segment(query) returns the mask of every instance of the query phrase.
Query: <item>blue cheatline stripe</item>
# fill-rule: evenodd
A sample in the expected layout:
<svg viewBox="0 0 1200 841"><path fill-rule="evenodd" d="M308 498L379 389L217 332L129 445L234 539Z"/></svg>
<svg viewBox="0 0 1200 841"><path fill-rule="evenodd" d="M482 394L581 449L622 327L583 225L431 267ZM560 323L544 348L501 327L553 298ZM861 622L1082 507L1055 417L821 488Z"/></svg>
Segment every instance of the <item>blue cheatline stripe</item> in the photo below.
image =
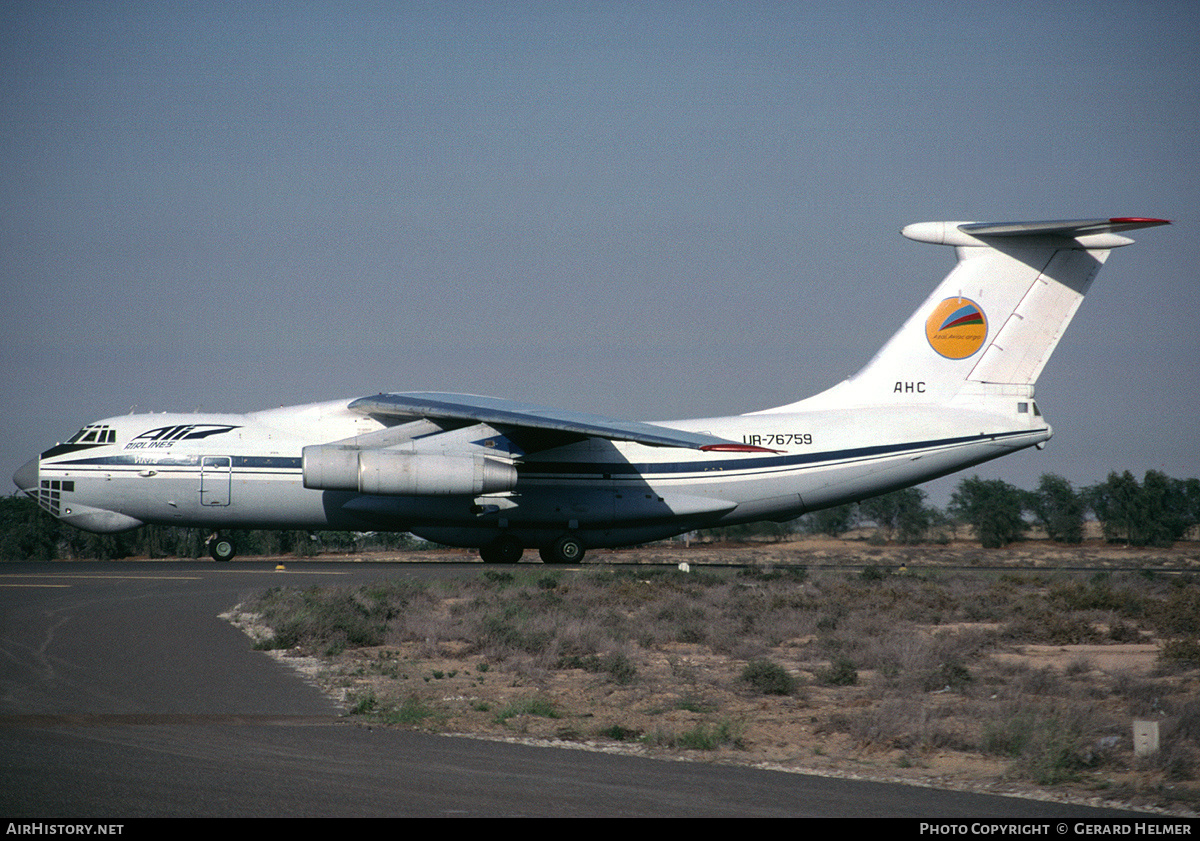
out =
<svg viewBox="0 0 1200 841"><path fill-rule="evenodd" d="M935 448L959 446L966 444L1006 439L1046 432L1042 429L990 434L981 434L900 444L880 445L825 452L771 456L756 458L732 458L716 461L646 463L546 462L530 461L520 465L520 472L525 475L560 474L657 475L666 474L744 471L787 468L900 454Z"/></svg>
<svg viewBox="0 0 1200 841"><path fill-rule="evenodd" d="M1046 433L1047 428L990 434L986 433L898 444L879 445L824 452L777 455L749 458L730 456L726 458L693 461L633 463L625 462L605 462L529 461L517 464L521 474L529 477L545 475L657 475L691 473L746 471L787 468L887 456L938 448L951 447ZM53 462L42 466L48 468L89 466L198 467L201 456L163 456L150 461L145 454L121 455ZM267 456L231 456L234 469L265 469L299 471L302 466L302 458Z"/></svg>
<svg viewBox="0 0 1200 841"><path fill-rule="evenodd" d="M152 460L144 455L119 455L112 456L53 462L42 466L48 468L55 468L69 466L127 466L150 467L198 467L201 456L163 456ZM233 468L249 468L299 470L302 465L302 459L294 457L257 456L231 456L231 462Z"/></svg>

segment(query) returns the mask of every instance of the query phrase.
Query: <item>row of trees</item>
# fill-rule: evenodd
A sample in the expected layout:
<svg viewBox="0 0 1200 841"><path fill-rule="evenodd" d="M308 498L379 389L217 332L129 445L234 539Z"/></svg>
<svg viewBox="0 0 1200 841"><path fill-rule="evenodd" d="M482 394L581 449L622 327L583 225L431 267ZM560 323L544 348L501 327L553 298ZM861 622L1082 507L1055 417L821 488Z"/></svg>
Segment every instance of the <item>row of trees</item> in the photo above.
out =
<svg viewBox="0 0 1200 841"><path fill-rule="evenodd" d="M1111 473L1103 483L1077 490L1061 475L1043 474L1035 491L1023 490L1001 480L984 480L975 476L961 480L953 494L946 513L925 504L925 492L913 487L868 500L807 515L795 523L800 530L837 536L857 526L874 523L883 538L911 544L946 536L957 524L969 525L984 547L995 548L1022 539L1034 526L1044 532L1049 539L1067 544L1080 544L1089 515L1100 523L1106 540L1134 546L1168 546L1185 537L1189 530L1200 524L1200 479L1174 479L1156 471L1148 471L1141 483L1129 472Z"/></svg>
<svg viewBox="0 0 1200 841"><path fill-rule="evenodd" d="M960 481L945 512L926 503L926 494L918 488L908 488L853 504L814 512L787 524L765 523L711 530L704 534L718 538L769 537L782 538L799 531L837 536L862 525L873 524L882 540L909 543L949 539L957 525L969 525L985 547L1000 547L1021 539L1034 527L1039 528L1054 542L1080 543L1089 515L1101 523L1106 540L1137 546L1169 546L1200 524L1200 479L1174 479L1156 471L1148 471L1140 483L1128 470L1092 487L1076 489L1062 476L1043 474L1035 491L1023 490L1001 480L984 480L974 476ZM207 530L152 525L118 535L93 535L67 526L44 512L25 496L0 497L0 559L163 557L198 557L206 554ZM368 549L398 549L421 545L405 534L283 531L245 531L237 533L238 552L243 555L312 554L321 551L353 552Z"/></svg>
<svg viewBox="0 0 1200 841"><path fill-rule="evenodd" d="M1181 539L1200 522L1200 479L1173 479L1158 471L1147 471L1141 484L1128 470L1120 474L1111 472L1104 482L1077 491L1062 477L1051 474L1042 475L1036 491L1023 491L998 480L985 481L974 477L961 481L951 500L951 512L974 528L976 535L986 547L1002 546L1022 538L1030 521L1042 529L1052 541L1077 544L1082 541L1084 523L1089 513L1102 525L1106 540L1134 546L1168 546Z"/></svg>

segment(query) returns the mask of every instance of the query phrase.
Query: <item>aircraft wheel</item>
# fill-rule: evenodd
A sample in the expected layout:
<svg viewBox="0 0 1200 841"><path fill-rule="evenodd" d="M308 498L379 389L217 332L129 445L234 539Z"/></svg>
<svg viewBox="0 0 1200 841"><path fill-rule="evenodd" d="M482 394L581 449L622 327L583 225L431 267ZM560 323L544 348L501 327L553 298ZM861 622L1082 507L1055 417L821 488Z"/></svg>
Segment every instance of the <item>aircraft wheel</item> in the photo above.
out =
<svg viewBox="0 0 1200 841"><path fill-rule="evenodd" d="M487 563L493 563L514 564L519 562L524 550L520 542L514 537L510 535L502 535L491 543L480 548L480 555L482 560Z"/></svg>
<svg viewBox="0 0 1200 841"><path fill-rule="evenodd" d="M570 536L564 536L548 547L544 547L538 551L544 562L551 564L567 564L580 563L584 557L585 549L578 539Z"/></svg>
<svg viewBox="0 0 1200 841"><path fill-rule="evenodd" d="M218 562L228 562L236 555L236 548L232 540L218 536L212 540L209 546L209 551L213 559Z"/></svg>

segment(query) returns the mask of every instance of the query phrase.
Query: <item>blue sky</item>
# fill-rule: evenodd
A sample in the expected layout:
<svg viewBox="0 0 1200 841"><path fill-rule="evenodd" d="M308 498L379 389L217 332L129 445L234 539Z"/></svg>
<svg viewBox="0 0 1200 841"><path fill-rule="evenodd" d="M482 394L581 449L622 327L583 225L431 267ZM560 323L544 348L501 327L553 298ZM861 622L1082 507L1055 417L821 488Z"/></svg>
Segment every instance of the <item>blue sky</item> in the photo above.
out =
<svg viewBox="0 0 1200 841"><path fill-rule="evenodd" d="M1113 254L1038 384L1039 403L1057 433L1047 447L979 467L978 474L1032 488L1043 471L1089 485L1115 469L1200 477L1197 202L1200 192L1200 5L1193 2L983 3L175 3L11 2L0 5L0 273L8 334L0 364L0 466L9 471L90 421L132 410L246 410L395 390L427 389L481 393L642 420L733 414L787 403L832 385L864 364L953 264L953 251L901 239L903 224L934 219L1016 220L1145 215L1175 220ZM941 505L957 478L927 488Z"/></svg>

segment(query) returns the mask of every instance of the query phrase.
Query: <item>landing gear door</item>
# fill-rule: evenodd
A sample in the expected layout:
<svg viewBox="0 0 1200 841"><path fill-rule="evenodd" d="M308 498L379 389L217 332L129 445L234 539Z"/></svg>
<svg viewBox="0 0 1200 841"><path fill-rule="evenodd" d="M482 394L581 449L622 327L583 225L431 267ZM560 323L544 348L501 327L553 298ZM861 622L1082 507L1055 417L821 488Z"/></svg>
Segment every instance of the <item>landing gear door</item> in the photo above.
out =
<svg viewBox="0 0 1200 841"><path fill-rule="evenodd" d="M226 506L230 505L231 469L231 457L223 456L205 456L201 458L200 501L201 507Z"/></svg>

